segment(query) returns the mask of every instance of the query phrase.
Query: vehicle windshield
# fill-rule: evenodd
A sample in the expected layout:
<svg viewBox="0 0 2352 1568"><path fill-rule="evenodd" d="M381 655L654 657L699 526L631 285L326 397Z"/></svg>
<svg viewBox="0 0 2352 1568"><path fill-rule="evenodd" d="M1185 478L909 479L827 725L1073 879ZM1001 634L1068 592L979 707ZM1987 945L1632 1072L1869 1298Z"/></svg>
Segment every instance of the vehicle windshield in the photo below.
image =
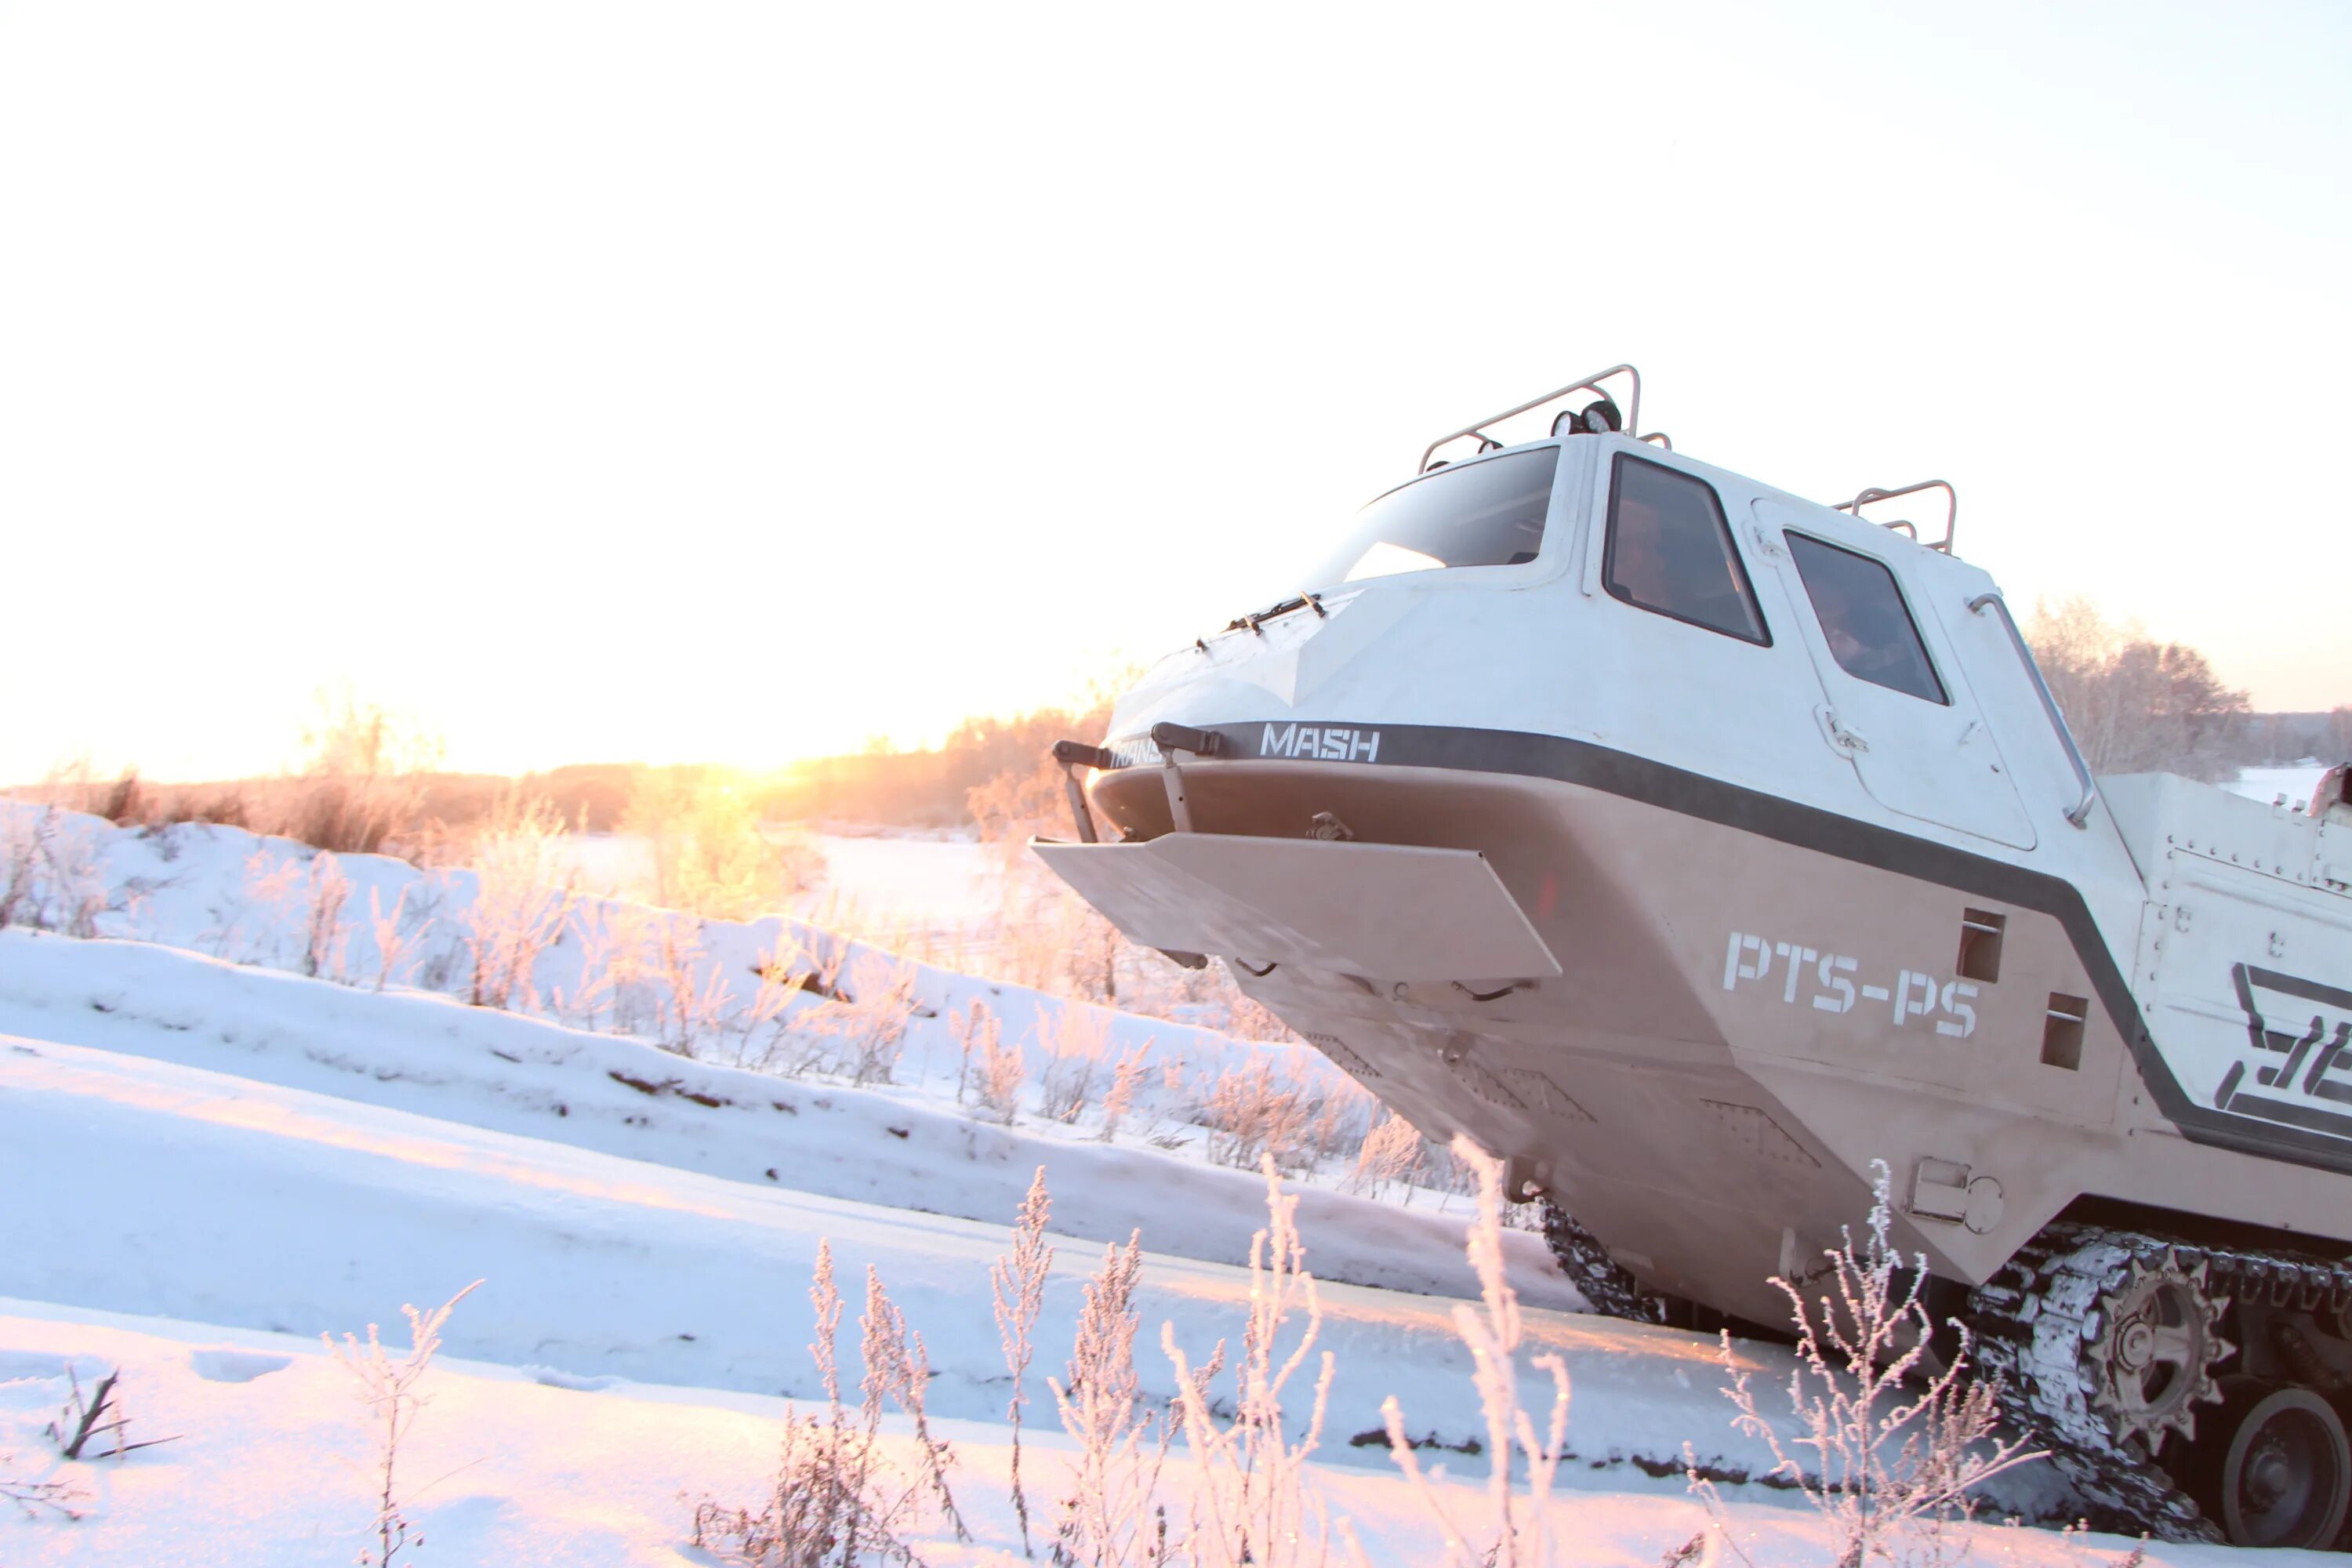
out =
<svg viewBox="0 0 2352 1568"><path fill-rule="evenodd" d="M1548 447L1444 468L1389 492L1361 509L1344 544L1327 556L1306 580L1307 587L1324 588L1397 574L1465 566L1520 564L1535 561L1540 546L1559 448Z"/></svg>

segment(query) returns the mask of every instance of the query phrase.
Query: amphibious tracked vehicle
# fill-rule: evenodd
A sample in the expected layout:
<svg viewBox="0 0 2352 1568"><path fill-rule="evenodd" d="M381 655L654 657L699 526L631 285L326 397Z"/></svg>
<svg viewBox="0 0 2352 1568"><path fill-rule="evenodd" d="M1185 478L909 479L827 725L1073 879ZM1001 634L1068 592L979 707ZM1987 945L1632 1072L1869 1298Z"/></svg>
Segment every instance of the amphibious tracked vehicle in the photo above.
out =
<svg viewBox="0 0 2352 1568"><path fill-rule="evenodd" d="M1769 1322L1782 1315L1769 1277L1804 1280L1871 1200L1874 1161L1892 1166L1899 1245L1927 1257L1938 1307L1969 1324L2010 1405L2116 1523L2264 1546L2334 1543L2352 1483L2352 808L2338 768L2310 802L2263 804L2166 774L2094 779L1996 585L1953 552L1957 500L1940 480L1820 505L1694 459L1641 428L1639 374L1621 365L1440 438L1286 596L1163 658L1118 702L1107 737L1061 745L1079 841L1036 844L1040 857L1128 935L1188 963L1222 956L1244 988L1433 1139L1465 1131L1505 1157L1516 1192L1553 1204L1553 1244L1599 1310L1662 1321L1699 1310ZM1936 498L1934 527L1872 517Z"/></svg>

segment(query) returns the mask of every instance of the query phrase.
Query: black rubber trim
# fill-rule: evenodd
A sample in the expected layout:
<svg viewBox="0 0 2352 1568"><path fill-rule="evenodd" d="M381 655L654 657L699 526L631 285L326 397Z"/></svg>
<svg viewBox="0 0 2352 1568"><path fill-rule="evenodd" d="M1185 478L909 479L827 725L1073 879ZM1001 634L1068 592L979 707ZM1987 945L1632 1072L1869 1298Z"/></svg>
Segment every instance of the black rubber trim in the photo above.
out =
<svg viewBox="0 0 2352 1568"><path fill-rule="evenodd" d="M1329 726L1289 719L1205 727L1223 739L1218 755L1234 761L1267 756L1317 760L1296 731L1338 730L1351 737L1351 760L1382 765L1439 768L1550 779L1633 800L1807 850L1943 886L1962 893L2051 915L2065 929L2110 1020L2129 1047L2140 1077L2160 1111L2191 1142L2352 1175L2352 1140L2221 1110L2192 1100L2170 1071L2144 1023L2126 974L2116 963L2079 891L2063 879L1589 742L1533 733L1455 727L1335 722ZM1288 732L1290 750L1270 752L1261 748Z"/></svg>

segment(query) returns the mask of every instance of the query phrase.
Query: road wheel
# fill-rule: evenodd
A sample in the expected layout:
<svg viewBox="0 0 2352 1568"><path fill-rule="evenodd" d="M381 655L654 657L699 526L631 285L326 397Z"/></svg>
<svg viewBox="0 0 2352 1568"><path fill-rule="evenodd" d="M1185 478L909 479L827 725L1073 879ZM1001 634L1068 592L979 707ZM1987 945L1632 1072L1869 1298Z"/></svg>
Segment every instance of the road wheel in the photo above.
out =
<svg viewBox="0 0 2352 1568"><path fill-rule="evenodd" d="M2325 1549L2334 1545L2352 1500L2352 1447L2340 1417L2328 1403L2309 1391L2235 1376L2221 1380L2222 1404L2194 1448L2189 1490L2234 1546Z"/></svg>

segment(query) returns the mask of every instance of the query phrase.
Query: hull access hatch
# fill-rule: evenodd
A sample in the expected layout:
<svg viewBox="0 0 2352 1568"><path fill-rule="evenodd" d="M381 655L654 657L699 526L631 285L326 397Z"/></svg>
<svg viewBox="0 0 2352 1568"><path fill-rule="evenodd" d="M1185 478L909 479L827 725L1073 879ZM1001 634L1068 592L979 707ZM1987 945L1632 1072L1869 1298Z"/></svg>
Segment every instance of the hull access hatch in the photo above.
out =
<svg viewBox="0 0 2352 1568"><path fill-rule="evenodd" d="M1178 832L1139 843L1087 845L1033 839L1031 847L1043 861L1132 941L1154 948L1335 970L1368 978L1402 981L1510 980L1557 977L1562 969L1481 852L1465 849Z"/></svg>

